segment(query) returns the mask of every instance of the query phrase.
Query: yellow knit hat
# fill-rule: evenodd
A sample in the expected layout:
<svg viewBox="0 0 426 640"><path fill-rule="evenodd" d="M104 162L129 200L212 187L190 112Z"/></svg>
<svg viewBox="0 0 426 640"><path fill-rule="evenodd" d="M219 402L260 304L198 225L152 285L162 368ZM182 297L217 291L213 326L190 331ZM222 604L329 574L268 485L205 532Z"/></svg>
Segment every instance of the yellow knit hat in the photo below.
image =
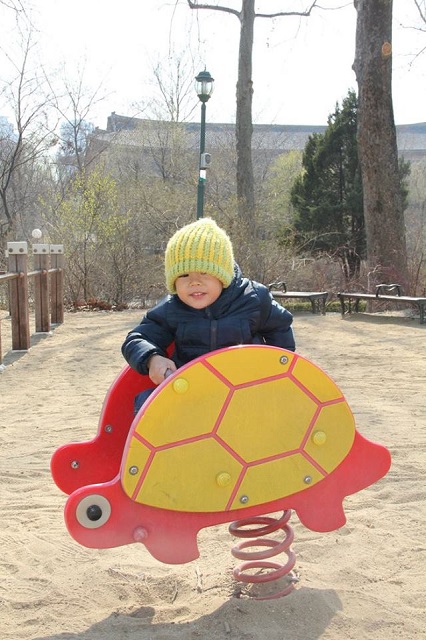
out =
<svg viewBox="0 0 426 640"><path fill-rule="evenodd" d="M180 276L192 272L206 273L219 279L225 288L229 286L234 276L234 259L232 243L226 232L222 229L210 218L203 218L181 228L170 239L165 250L165 274L167 290L176 294L175 281Z"/></svg>

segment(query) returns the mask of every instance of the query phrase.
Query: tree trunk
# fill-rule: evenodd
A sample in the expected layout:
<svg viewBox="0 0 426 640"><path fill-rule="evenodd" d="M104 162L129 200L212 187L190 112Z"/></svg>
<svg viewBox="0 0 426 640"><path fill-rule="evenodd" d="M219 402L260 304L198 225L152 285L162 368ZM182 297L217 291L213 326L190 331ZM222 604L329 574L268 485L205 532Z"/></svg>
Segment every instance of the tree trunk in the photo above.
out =
<svg viewBox="0 0 426 640"><path fill-rule="evenodd" d="M371 283L396 282L402 285L407 293L409 288L403 203L398 162L398 153L392 101L392 57L391 53L392 31L392 0L353 0L357 11L356 50L354 65L358 86L358 123L357 138L363 185L364 212L366 229L368 265Z"/></svg>
<svg viewBox="0 0 426 640"><path fill-rule="evenodd" d="M253 127L252 122L252 98L253 92L252 69L252 57L255 13L254 0L243 0L240 18L241 25L239 51L238 78L236 96L236 136L237 158L237 189L238 209L240 220L250 227L254 226L255 201L254 194L254 180L251 148Z"/></svg>

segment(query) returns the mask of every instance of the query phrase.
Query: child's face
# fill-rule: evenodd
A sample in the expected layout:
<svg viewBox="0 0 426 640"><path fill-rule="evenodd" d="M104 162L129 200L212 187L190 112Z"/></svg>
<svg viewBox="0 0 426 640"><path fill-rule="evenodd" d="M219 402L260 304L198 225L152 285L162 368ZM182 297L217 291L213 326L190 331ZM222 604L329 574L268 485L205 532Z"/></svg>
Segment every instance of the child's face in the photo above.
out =
<svg viewBox="0 0 426 640"><path fill-rule="evenodd" d="M206 273L194 272L190 272L178 277L175 282L176 292L181 301L193 308L198 309L202 309L212 304L217 300L221 293L224 285L215 277Z"/></svg>

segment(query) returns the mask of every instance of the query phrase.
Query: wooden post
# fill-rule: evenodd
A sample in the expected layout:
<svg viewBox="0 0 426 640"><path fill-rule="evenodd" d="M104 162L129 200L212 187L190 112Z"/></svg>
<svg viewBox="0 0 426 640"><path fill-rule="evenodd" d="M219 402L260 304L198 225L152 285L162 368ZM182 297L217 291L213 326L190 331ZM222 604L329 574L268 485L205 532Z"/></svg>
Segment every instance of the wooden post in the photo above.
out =
<svg viewBox="0 0 426 640"><path fill-rule="evenodd" d="M60 324L64 322L64 274L63 270L64 264L63 245L50 245L51 265L51 269L56 269L57 271L51 273L51 320L52 324Z"/></svg>
<svg viewBox="0 0 426 640"><path fill-rule="evenodd" d="M34 270L41 272L34 276L35 280L35 328L36 332L49 332L51 328L50 319L50 294L49 271L50 265L49 244L32 244Z"/></svg>
<svg viewBox="0 0 426 640"><path fill-rule="evenodd" d="M8 264L8 272L18 274L18 276L9 282L10 307L12 331L12 350L28 350L30 346L29 312L28 293L28 247L27 242L7 242Z"/></svg>

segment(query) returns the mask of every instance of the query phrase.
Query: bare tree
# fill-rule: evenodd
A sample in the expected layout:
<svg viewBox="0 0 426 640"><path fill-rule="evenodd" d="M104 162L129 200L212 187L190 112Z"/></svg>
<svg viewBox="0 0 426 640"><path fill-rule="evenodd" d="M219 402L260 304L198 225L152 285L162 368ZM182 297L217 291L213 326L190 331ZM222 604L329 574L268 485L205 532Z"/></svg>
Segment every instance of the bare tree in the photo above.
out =
<svg viewBox="0 0 426 640"><path fill-rule="evenodd" d="M226 6L198 2L198 0L187 0L189 7L196 10L204 9L224 12L236 16L240 22L240 34L236 110L236 136L237 158L237 190L238 210L240 219L253 229L255 216L255 199L254 178L252 156L252 135L253 131L252 114L252 99L253 91L252 64L254 29L254 22L256 18L274 18L288 16L309 16L312 10L317 4L317 0L308 0L306 9L299 11L278 11L266 13L255 12L255 0L241 0L241 9L239 10Z"/></svg>
<svg viewBox="0 0 426 640"><path fill-rule="evenodd" d="M188 149L189 142L183 122L189 120L197 105L194 102L194 95L193 86L195 74L195 64L199 65L199 60L195 60L190 51L183 51L175 54L171 50L167 58L156 62L152 68L152 82L155 92L154 97L143 106L139 104L139 110L143 110L147 117L137 128L137 133L140 137L142 146L146 149L152 162L164 180L181 180L185 174L187 167Z"/></svg>
<svg viewBox="0 0 426 640"><path fill-rule="evenodd" d="M357 12L356 51L354 65L358 86L358 125L357 138L363 185L364 214L366 227L368 264L370 272L374 272L376 281L391 282L396 281L409 289L403 201L401 192L396 131L393 112L392 91L392 0L353 0Z"/></svg>
<svg viewBox="0 0 426 640"><path fill-rule="evenodd" d="M178 123L186 121L190 118L196 107L193 98L194 92L193 87L195 72L195 63L193 58L185 51L175 55L171 53L165 60L158 61L153 67L152 71L154 84L157 90L158 96L147 105L147 112L158 120L165 120Z"/></svg>
<svg viewBox="0 0 426 640"><path fill-rule="evenodd" d="M56 140L48 123L48 114L49 96L43 93L43 81L38 72L32 65L32 57L34 46L32 27L26 23L22 30L18 27L20 38L20 52L15 56L7 51L1 50L4 60L10 66L11 76L7 81L3 79L0 95L3 101L3 106L13 113L14 122L11 130L3 129L0 147L0 237L4 238L15 232L17 216L21 202L17 196L25 191L24 185L17 189L18 180L25 180L30 166L34 166Z"/></svg>
<svg viewBox="0 0 426 640"><path fill-rule="evenodd" d="M61 121L59 133L59 158L61 166L69 168L72 175L73 171L83 172L88 161L87 151L88 139L95 127L89 121L91 110L105 99L101 83L94 89L88 89L85 83L85 66L83 63L74 81L70 80L64 64L60 86L53 86L51 79L46 75L46 81L50 88L52 105ZM91 155L89 161L93 161L96 156Z"/></svg>
<svg viewBox="0 0 426 640"><path fill-rule="evenodd" d="M194 184L194 175L188 172L191 160L196 159L194 138L183 123L190 118L195 108L193 86L195 71L195 61L190 52L185 51L175 55L172 51L167 58L153 64L150 82L154 89L152 98L132 103L134 113L143 114L144 118L134 116L126 119L132 133L116 124L114 113L111 117L107 132L94 132L89 141L89 157L98 149L104 152L104 159L115 175L130 177L137 180L145 175L159 177L168 182L182 182ZM131 136L132 144L128 143Z"/></svg>

